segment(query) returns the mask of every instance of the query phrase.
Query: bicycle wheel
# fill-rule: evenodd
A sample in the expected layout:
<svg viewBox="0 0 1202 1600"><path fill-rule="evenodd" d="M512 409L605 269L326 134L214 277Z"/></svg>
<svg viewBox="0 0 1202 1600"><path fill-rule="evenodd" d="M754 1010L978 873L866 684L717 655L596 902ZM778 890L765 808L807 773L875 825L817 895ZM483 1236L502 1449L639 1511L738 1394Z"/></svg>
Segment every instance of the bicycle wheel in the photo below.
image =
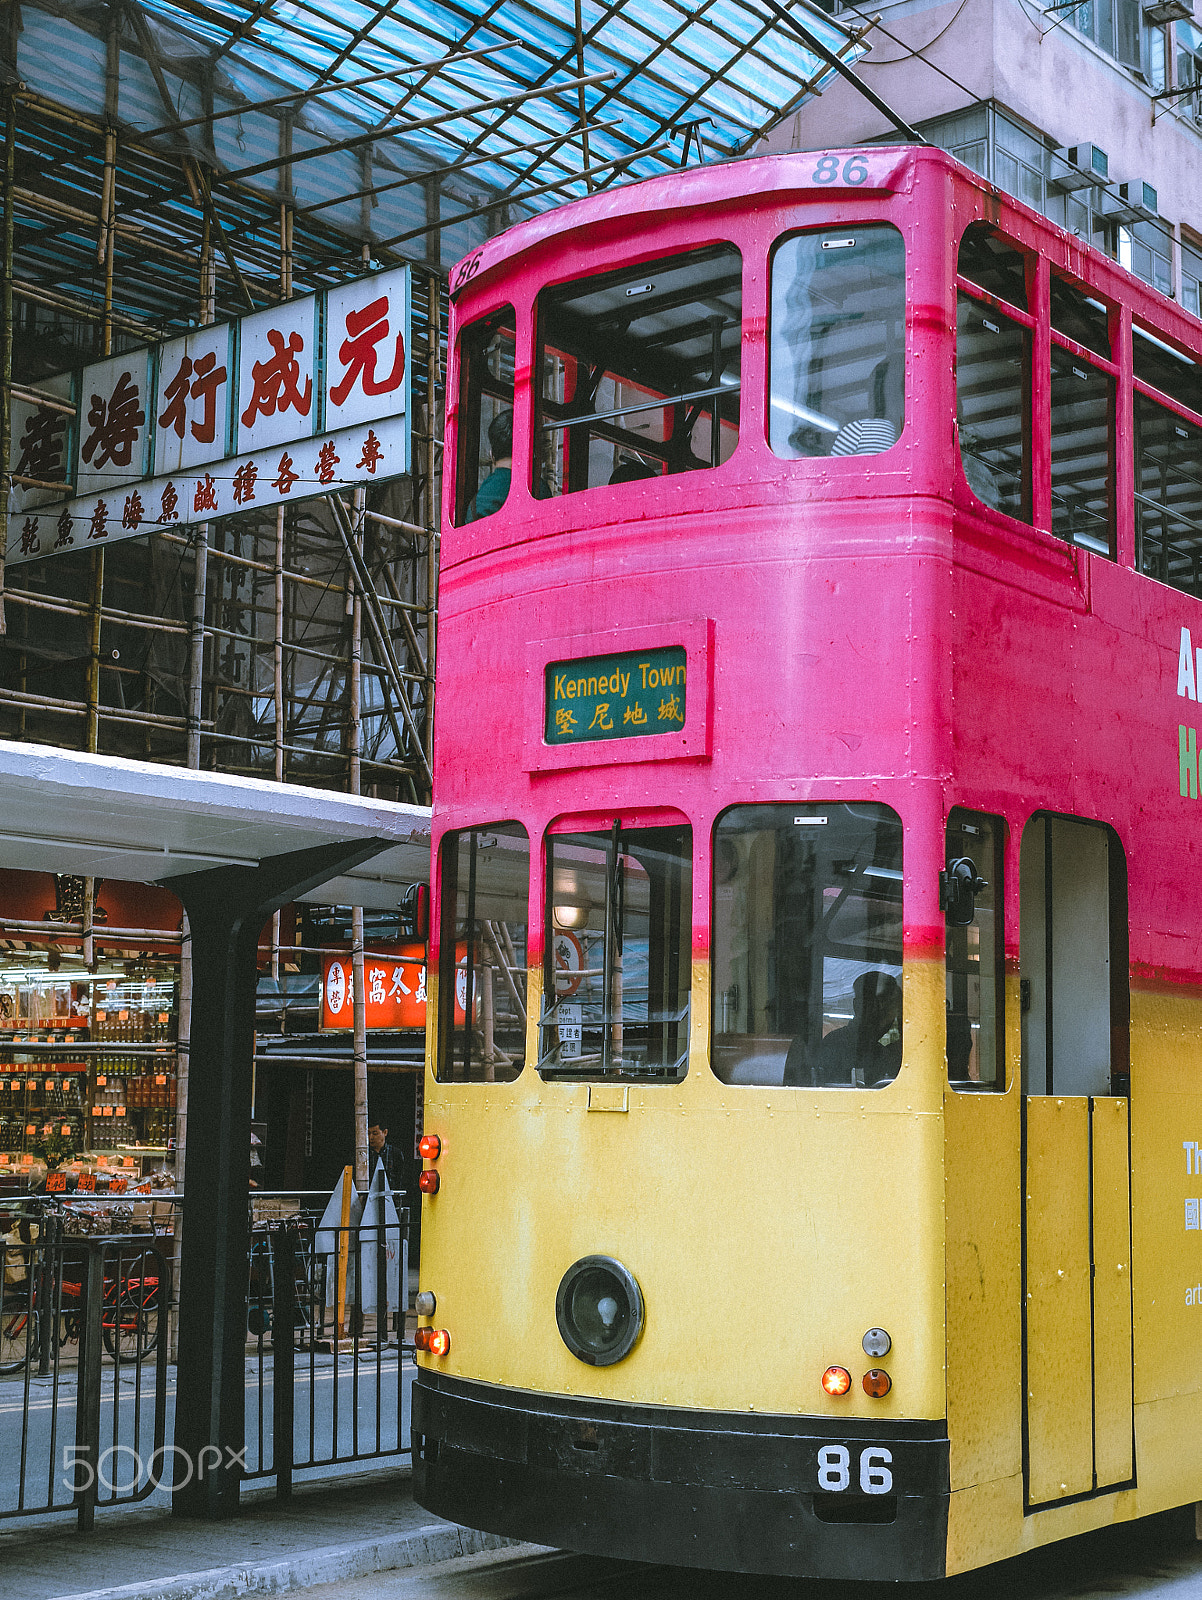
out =
<svg viewBox="0 0 1202 1600"><path fill-rule="evenodd" d="M38 1317L36 1308L29 1310L26 1305L6 1307L0 1317L0 1375L8 1375L22 1371L32 1358L36 1359L38 1348Z"/></svg>
<svg viewBox="0 0 1202 1600"><path fill-rule="evenodd" d="M159 1335L159 1287L157 1276L151 1276L156 1264L146 1261L147 1273L142 1277L139 1264L121 1278L121 1293L111 1305L107 1296L102 1315L102 1336L105 1349L112 1356L128 1361L144 1358L155 1350Z"/></svg>

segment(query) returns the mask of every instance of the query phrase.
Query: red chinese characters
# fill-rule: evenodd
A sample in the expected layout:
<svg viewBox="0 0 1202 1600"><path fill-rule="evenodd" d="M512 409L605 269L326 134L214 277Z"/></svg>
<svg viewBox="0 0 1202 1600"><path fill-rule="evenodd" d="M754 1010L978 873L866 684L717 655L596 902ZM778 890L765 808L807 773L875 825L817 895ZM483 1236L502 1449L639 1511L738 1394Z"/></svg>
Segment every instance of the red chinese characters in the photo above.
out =
<svg viewBox="0 0 1202 1600"><path fill-rule="evenodd" d="M87 422L90 432L82 447L81 459L98 471L110 465L122 469L129 468L133 459L133 447L146 420L138 384L134 382L131 372L123 371L108 398L98 393L91 394Z"/></svg>
<svg viewBox="0 0 1202 1600"><path fill-rule="evenodd" d="M253 391L240 419L244 426L250 429L260 416L272 416L292 408L303 418L309 415L312 403L312 377L305 377L303 392L300 386L300 367L297 357L304 347L303 335L293 331L286 339L279 330L271 329L266 335L273 352L266 361L256 362L252 366Z"/></svg>
<svg viewBox="0 0 1202 1600"><path fill-rule="evenodd" d="M403 329L397 331L391 353L391 369L387 377L377 378L377 363L383 344L385 360L389 359L387 343L390 329L388 296L380 296L364 308L348 310L344 318L346 337L339 347L338 356L345 369L338 381L329 389L332 405L343 406L357 382L365 395L376 396L394 392L403 380L405 365Z"/></svg>
<svg viewBox="0 0 1202 1600"><path fill-rule="evenodd" d="M217 402L218 390L228 377L226 366L218 366L216 353L210 351L199 356L195 361L187 355L183 357L175 374L162 390L164 407L158 418L159 427L175 432L178 438L183 439L188 421L188 401L200 400L200 415L191 419L190 428L193 439L203 444L215 443L218 417Z"/></svg>

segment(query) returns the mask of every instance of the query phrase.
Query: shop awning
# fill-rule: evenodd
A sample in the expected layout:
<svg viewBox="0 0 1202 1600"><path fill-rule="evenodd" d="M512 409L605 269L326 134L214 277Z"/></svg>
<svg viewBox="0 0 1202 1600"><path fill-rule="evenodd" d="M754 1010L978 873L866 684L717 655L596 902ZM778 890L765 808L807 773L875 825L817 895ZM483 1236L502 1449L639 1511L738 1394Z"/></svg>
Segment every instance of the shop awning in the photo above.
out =
<svg viewBox="0 0 1202 1600"><path fill-rule="evenodd" d="M288 784L66 751L46 746L0 740L0 867L169 884L171 879L219 866L255 866L265 859L325 845L376 839L389 840L388 847L349 873L333 879L304 898L323 904L354 905L383 910L395 907L408 885L429 880L430 810Z"/></svg>

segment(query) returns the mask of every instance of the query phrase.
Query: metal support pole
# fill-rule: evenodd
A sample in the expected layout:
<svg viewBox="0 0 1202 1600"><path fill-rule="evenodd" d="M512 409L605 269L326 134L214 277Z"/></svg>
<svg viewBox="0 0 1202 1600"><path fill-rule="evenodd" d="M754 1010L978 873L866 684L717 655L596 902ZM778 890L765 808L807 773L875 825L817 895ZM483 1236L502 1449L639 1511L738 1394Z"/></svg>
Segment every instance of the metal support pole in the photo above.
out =
<svg viewBox="0 0 1202 1600"><path fill-rule="evenodd" d="M15 165L16 103L11 90L5 97L4 174L3 195L3 293L2 306L3 328L3 366L0 396L0 636L7 632L4 605L4 563L7 546L12 442L11 401L13 337L13 281L14 235L13 199Z"/></svg>
<svg viewBox="0 0 1202 1600"><path fill-rule="evenodd" d="M362 667L362 593L353 570L348 570L347 585L351 609L349 693L350 697L348 734L349 752L349 791L357 795L361 793L362 711L361 687ZM352 506L352 535L361 560L363 556L366 486L359 484L354 487Z"/></svg>
<svg viewBox="0 0 1202 1600"><path fill-rule="evenodd" d="M194 1463L195 1473L172 1494L176 1513L220 1518L237 1510L245 1434L245 1348L248 1301L249 1208L247 1202L259 934L273 911L379 853L387 842L374 838L351 846L334 844L265 859L256 867L221 867L169 880L187 910L193 945L193 995L190 1079L197 1092L191 1108L184 1190L185 1225L180 1298L178 1373L175 1432L176 1460Z"/></svg>
<svg viewBox="0 0 1202 1600"><path fill-rule="evenodd" d="M287 730L285 714L284 679L285 584L284 575L285 539L285 512L282 505L277 508L274 568L274 599L275 611L274 624L273 681L275 730L274 751L274 776L277 783L284 780L284 748Z"/></svg>
<svg viewBox="0 0 1202 1600"><path fill-rule="evenodd" d="M290 1498L292 1493L295 1413L294 1404L296 1301L296 1259L300 1243L294 1223L285 1222L278 1225L272 1232L273 1328L273 1465L275 1470L277 1498Z"/></svg>
<svg viewBox="0 0 1202 1600"><path fill-rule="evenodd" d="M191 768L199 768L201 751L201 729L203 702L203 678L207 585L209 525L203 522L195 529L195 554L192 617L191 621L187 719L188 729L187 764Z"/></svg>
<svg viewBox="0 0 1202 1600"><path fill-rule="evenodd" d="M437 459L436 430L432 419L429 431L428 480L430 484L430 511L427 518L428 540L427 546L426 597L426 707L425 752L428 765L433 766L433 724L434 720L438 571L438 533L440 508L435 490ZM441 278L431 276L428 306L428 334L430 357L428 364L428 407L432 418L439 413L436 400L441 374Z"/></svg>
<svg viewBox="0 0 1202 1600"><path fill-rule="evenodd" d="M101 1400L102 1321L105 1242L93 1238L86 1242L86 1269L84 1278L77 1393L75 1460L76 1466L83 1469L84 1476L74 1498L80 1532L92 1531L99 1488Z"/></svg>
<svg viewBox="0 0 1202 1600"><path fill-rule="evenodd" d="M102 629L104 573L104 549L97 549L92 552L91 567L91 592L89 618L89 655L85 736L85 749L93 754L98 751L98 737L100 686L100 657Z"/></svg>

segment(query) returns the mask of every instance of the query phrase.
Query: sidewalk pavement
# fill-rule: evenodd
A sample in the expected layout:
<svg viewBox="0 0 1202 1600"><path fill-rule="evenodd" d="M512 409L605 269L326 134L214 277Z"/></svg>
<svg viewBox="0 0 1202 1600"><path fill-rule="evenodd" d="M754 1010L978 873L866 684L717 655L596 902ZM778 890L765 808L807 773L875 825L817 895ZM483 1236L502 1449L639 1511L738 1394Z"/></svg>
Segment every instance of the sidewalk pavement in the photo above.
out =
<svg viewBox="0 0 1202 1600"><path fill-rule="evenodd" d="M273 1490L243 1493L244 1510L238 1517L221 1523L178 1518L157 1507L132 1508L99 1514L93 1534L79 1534L71 1517L0 1521L0 1600L233 1600L242 1595L275 1594L404 1567L416 1567L506 1545L510 1541L445 1522L414 1505L408 1467L348 1480L298 1487L290 1500L277 1500Z"/></svg>

